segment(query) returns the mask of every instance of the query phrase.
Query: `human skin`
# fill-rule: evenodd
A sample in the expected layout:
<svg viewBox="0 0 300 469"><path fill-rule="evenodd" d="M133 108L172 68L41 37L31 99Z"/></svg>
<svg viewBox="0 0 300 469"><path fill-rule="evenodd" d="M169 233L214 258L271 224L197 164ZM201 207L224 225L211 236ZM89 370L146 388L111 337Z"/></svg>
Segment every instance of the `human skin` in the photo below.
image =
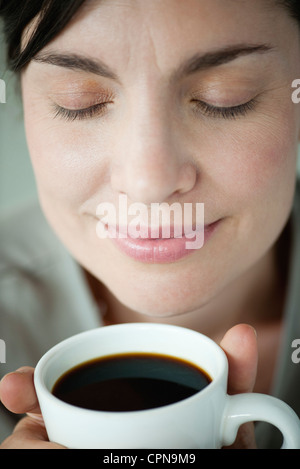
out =
<svg viewBox="0 0 300 469"><path fill-rule="evenodd" d="M116 80L84 72L32 61L22 74L22 88L27 139L42 206L51 225L78 262L104 284L121 303L141 316L149 315L151 320L165 316L170 323L175 316L192 312L199 321L213 311L216 319L218 303L224 308L224 295L230 291L233 300L237 284L267 258L290 213L294 192L300 109L291 102L291 83L299 73L299 55L298 26L279 8L266 8L267 2L207 1L167 2L121 1L94 2L83 9L63 32L42 51L43 55L58 53L67 54L74 53L103 62L118 75ZM205 246L177 262L151 265L136 261L120 252L110 239L99 239L96 234L96 208L102 202L117 204L119 194L127 194L129 203L205 203L205 223L221 222ZM182 77L174 74L189 57L242 44L271 46L271 51L243 55L225 64ZM256 99L253 109L235 118L217 117L195 107L194 98L213 106L237 106ZM109 102L103 112L91 118L68 121L53 110L53 104L70 109L82 109L101 102ZM231 309L230 300L226 299L226 317Z"/></svg>
<svg viewBox="0 0 300 469"><path fill-rule="evenodd" d="M94 2L82 9L66 29L42 51L44 57L49 53L78 54L104 62L118 76L118 80L34 61L24 70L21 77L26 132L42 208L54 230L81 265L106 287L114 309L111 316L115 323L133 319L177 323L203 331L219 341L233 324L246 320L252 324L270 315L265 301L254 311L248 300L255 291L264 300L274 294L274 245L290 214L295 187L296 159L300 120L299 109L291 101L291 83L299 74L299 26L272 1L168 0L163 2L119 1ZM150 265L132 259L119 252L110 239L99 239L96 235L96 207L101 202L117 203L119 193L126 194L130 202L204 203L206 223L220 221L215 231L203 248L176 262ZM253 389L256 373L257 351L252 329L241 325L223 339L222 343L230 362L231 392L246 392ZM271 49L240 56L232 61L185 76L174 73L190 57L242 45L264 45ZM107 101L107 109L91 118L70 120L54 115L53 104L70 109L82 109ZM2 399L14 412L16 403L10 404L6 386L11 382L11 399L19 395L14 374L2 382ZM239 106L252 100L256 102L235 118L211 110L213 106L222 108ZM253 446L253 433L247 430L244 446ZM210 106L203 106L196 110L195 99ZM22 413L29 405L22 404Z"/></svg>

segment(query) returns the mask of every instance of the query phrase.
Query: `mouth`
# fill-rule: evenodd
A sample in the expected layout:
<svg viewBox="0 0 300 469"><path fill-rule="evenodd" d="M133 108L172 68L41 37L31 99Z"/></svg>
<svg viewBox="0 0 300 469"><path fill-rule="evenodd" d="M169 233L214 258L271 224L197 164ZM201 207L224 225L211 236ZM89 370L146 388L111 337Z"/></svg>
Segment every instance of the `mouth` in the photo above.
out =
<svg viewBox="0 0 300 469"><path fill-rule="evenodd" d="M124 226L117 226L113 227L104 225L107 236L120 251L127 256L139 262L156 264L175 262L189 255L203 247L208 241L219 225L221 220L218 220L214 222L201 227L185 229L181 226L171 226L144 228L140 228L136 233Z"/></svg>

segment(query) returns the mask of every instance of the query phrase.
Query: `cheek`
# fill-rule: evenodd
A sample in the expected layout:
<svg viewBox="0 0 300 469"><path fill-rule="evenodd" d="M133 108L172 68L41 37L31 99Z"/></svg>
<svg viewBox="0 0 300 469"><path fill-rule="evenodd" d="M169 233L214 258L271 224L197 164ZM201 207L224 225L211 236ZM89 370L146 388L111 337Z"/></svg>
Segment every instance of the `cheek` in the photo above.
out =
<svg viewBox="0 0 300 469"><path fill-rule="evenodd" d="M51 198L51 202L57 202L66 204L75 210L88 200L96 196L104 185L107 177L107 162L105 146L101 140L96 142L89 131L84 132L77 130L71 130L61 122L49 125L49 121L44 121L35 122L33 116L28 113L25 117L25 121L28 144L39 193L42 200Z"/></svg>
<svg viewBox="0 0 300 469"><path fill-rule="evenodd" d="M281 116L277 114L275 120L267 118L261 120L260 124L246 127L239 132L230 137L224 137L219 148L218 157L223 163L217 173L218 184L235 204L242 209L251 205L259 212L271 204L290 204L293 193L297 162L297 136L296 121L293 117L293 113L284 112Z"/></svg>

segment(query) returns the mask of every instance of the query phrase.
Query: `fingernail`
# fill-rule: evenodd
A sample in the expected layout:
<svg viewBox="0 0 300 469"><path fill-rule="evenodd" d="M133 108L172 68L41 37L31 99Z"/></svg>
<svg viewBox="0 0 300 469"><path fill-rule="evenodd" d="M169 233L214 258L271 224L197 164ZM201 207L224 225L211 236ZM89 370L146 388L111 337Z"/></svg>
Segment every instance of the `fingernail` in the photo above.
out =
<svg viewBox="0 0 300 469"><path fill-rule="evenodd" d="M23 366L14 371L14 373L18 373L23 374L28 372L31 368L27 366Z"/></svg>

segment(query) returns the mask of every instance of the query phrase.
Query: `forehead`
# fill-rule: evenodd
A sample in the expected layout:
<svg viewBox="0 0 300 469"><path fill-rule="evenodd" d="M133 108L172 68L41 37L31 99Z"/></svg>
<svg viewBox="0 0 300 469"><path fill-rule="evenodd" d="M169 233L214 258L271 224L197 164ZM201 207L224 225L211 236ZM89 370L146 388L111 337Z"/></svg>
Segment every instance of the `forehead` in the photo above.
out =
<svg viewBox="0 0 300 469"><path fill-rule="evenodd" d="M222 49L238 44L269 44L278 49L286 48L285 54L292 54L291 49L286 46L293 41L293 36L298 30L297 24L277 6L275 0L185 0L93 0L87 1L64 30L49 44L45 47L44 51L55 50L100 58L108 64L117 64L118 72L145 70L146 66L162 70L173 69L187 57L213 50Z"/></svg>
<svg viewBox="0 0 300 469"><path fill-rule="evenodd" d="M218 46L238 40L242 41L259 40L259 36L268 37L274 36L273 31L281 27L283 22L288 20L288 15L282 15L282 8L276 8L275 0L162 0L90 0L85 2L74 18L56 40L58 44L60 40L81 43L92 43L96 44L98 39L104 40L107 45L118 43L120 49L124 43L139 44L144 41L153 41L153 47L172 42L177 49L182 45L197 41L204 48L213 41ZM99 48L102 43L98 43Z"/></svg>

